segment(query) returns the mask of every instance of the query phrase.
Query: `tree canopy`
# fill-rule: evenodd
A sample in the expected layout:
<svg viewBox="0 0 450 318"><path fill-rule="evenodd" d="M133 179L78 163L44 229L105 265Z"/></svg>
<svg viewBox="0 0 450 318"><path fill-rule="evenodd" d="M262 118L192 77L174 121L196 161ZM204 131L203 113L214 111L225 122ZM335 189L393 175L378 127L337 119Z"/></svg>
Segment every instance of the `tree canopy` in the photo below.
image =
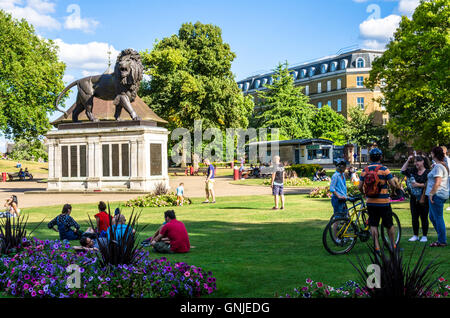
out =
<svg viewBox="0 0 450 318"><path fill-rule="evenodd" d="M309 103L309 99L302 91L303 87L295 86L293 78L288 69L288 62L278 64L272 77L273 84L265 84L266 90L258 91L258 106L255 110L252 126L259 128L278 128L282 137L291 139L300 138L312 138L311 121L315 113L315 106Z"/></svg>
<svg viewBox="0 0 450 318"><path fill-rule="evenodd" d="M34 138L43 134L50 129L50 125L47 113L55 110L53 104L56 97L65 86L62 79L66 65L58 60L56 45L50 40L44 39L35 34L34 28L24 20L19 21L14 19L8 14L0 9L0 130L8 138Z"/></svg>
<svg viewBox="0 0 450 318"><path fill-rule="evenodd" d="M416 146L426 149L441 143L448 143L450 139L450 100L449 91L450 83L449 79L450 41L449 31L450 27L450 7L447 0L440 0L426 1L422 0L420 4L416 9L411 20L404 16L392 40L387 46L387 49L381 57L374 61L367 85L372 88L381 84L381 90L384 95L383 101L390 116L388 127L395 134L405 140L413 141Z"/></svg>
<svg viewBox="0 0 450 318"><path fill-rule="evenodd" d="M205 128L214 127L222 129L229 128L248 127L248 116L253 109L254 105L251 97L244 97L237 85L231 70L231 64L236 56L231 50L229 44L223 42L220 28L215 25L198 23L183 23L178 33L156 42L150 53L148 50L141 53L146 74L150 76L151 80L142 84L139 94L144 101L151 106L158 115L169 121L169 129L183 127L193 130L195 120L203 120L202 126Z"/></svg>
<svg viewBox="0 0 450 318"><path fill-rule="evenodd" d="M332 109L332 108L326 105L315 112L310 125L313 138L324 138L332 140L338 145L343 145L347 141L343 132L343 128L346 126L347 122L346 118Z"/></svg>

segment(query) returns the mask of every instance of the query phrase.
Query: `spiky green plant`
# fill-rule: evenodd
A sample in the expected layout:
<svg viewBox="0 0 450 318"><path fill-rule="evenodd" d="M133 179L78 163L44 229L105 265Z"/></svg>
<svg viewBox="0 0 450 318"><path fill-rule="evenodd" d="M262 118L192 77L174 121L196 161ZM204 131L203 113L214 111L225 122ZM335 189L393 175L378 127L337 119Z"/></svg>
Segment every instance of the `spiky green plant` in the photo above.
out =
<svg viewBox="0 0 450 318"><path fill-rule="evenodd" d="M369 262L357 256L357 265L349 261L359 274L361 286L366 286L369 276L373 273L366 271L370 264L378 265L380 270L380 288L367 288L367 292L371 298L402 297L407 298L420 298L429 296L437 283L438 279L441 275L435 275L441 262L436 262L437 257L434 258L425 266L425 252L426 246L424 246L417 260L413 264L413 258L416 249L413 250L408 261L404 260L402 253L399 248L391 249L390 247L386 256L384 248L377 254L373 246L369 246Z"/></svg>
<svg viewBox="0 0 450 318"><path fill-rule="evenodd" d="M0 247L0 254L7 254L13 251L21 246L26 245L27 233L26 229L29 215L25 218L24 213L18 217L12 217L9 215L3 218L0 218L0 238L1 242ZM28 236L31 236L34 230L40 226L43 221L39 222L35 227Z"/></svg>
<svg viewBox="0 0 450 318"><path fill-rule="evenodd" d="M136 263L144 253L140 253L139 243L137 239L139 234L146 226L139 227L138 222L141 212L135 214L134 207L127 223L127 229L123 235L119 237L116 226L109 226L109 238L107 237L98 240L99 252L99 259L102 266L106 267L110 265L121 265L125 264L127 265ZM108 212L110 220L114 219L111 213L109 202L108 204ZM94 227L91 218L89 216L89 220L93 229Z"/></svg>

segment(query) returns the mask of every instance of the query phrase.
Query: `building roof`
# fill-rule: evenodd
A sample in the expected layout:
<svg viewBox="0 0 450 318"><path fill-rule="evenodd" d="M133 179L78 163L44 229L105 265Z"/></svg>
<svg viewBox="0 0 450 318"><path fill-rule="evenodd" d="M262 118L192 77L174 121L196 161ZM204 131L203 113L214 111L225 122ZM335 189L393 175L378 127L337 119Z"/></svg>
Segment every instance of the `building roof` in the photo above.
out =
<svg viewBox="0 0 450 318"><path fill-rule="evenodd" d="M112 100L108 101L102 100L94 97L93 108L93 115L101 121L115 121L114 115L115 111L115 106ZM147 121L153 121L160 124L164 124L168 122L161 118L141 99L137 96L134 102L132 102L132 105L137 114L142 120ZM57 119L51 123L51 124L56 126L63 123L71 123L72 119L71 115L74 108L75 108L76 104L74 103L66 112L70 115L65 119L63 114ZM132 119L125 109L122 109L119 119L123 121ZM84 111L79 115L79 120L83 122L89 121Z"/></svg>

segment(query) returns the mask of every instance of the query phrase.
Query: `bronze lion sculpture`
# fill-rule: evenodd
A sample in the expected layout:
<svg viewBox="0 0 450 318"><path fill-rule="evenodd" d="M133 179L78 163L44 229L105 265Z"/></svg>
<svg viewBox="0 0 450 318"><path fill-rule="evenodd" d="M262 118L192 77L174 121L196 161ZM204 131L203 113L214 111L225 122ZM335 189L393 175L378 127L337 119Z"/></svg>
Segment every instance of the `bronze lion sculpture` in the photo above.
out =
<svg viewBox="0 0 450 318"><path fill-rule="evenodd" d="M143 67L139 53L132 49L125 49L118 55L114 69L114 73L89 76L75 81L70 84L60 93L55 102L55 108L64 113L65 119L69 115L64 111L58 108L58 104L61 98L68 90L76 85L78 90L76 101L76 105L72 113L72 121L77 123L79 114L84 110L90 121L98 121L92 113L94 97L104 100L112 100L116 107L114 117L118 120L123 107L128 112L133 120L141 120L136 113L131 104L136 98L140 82L143 76Z"/></svg>

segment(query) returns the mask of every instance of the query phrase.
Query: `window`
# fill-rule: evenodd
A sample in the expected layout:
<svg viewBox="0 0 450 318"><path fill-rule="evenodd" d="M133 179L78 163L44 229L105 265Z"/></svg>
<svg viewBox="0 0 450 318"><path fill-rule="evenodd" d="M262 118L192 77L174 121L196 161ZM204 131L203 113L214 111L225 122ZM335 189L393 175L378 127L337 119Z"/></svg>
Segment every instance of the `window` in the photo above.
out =
<svg viewBox="0 0 450 318"><path fill-rule="evenodd" d="M306 76L307 72L307 70L306 69L302 69L300 72L300 77L303 78Z"/></svg>
<svg viewBox="0 0 450 318"><path fill-rule="evenodd" d="M254 87L255 89L259 88L260 84L260 80L256 80L255 83Z"/></svg>
<svg viewBox="0 0 450 318"><path fill-rule="evenodd" d="M337 101L337 112L341 112L342 110L342 101L343 100L339 99Z"/></svg>
<svg viewBox="0 0 450 318"><path fill-rule="evenodd" d="M364 85L363 80L364 82L364 77L362 76L357 76L356 85L358 87L363 87Z"/></svg>
<svg viewBox="0 0 450 318"><path fill-rule="evenodd" d="M310 77L314 76L315 72L315 67L311 67L309 70L309 75Z"/></svg>
<svg viewBox="0 0 450 318"><path fill-rule="evenodd" d="M317 150L315 149L309 149L308 152L308 160L313 160L317 158Z"/></svg>
<svg viewBox="0 0 450 318"><path fill-rule="evenodd" d="M69 146L61 146L61 157L62 177L86 177L87 175L86 145L71 145Z"/></svg>
<svg viewBox="0 0 450 318"><path fill-rule="evenodd" d="M341 79L337 79L337 90L340 90L341 88Z"/></svg>
<svg viewBox="0 0 450 318"><path fill-rule="evenodd" d="M321 91L321 84L320 81L317 85L317 93L321 93L322 89Z"/></svg>
<svg viewBox="0 0 450 318"><path fill-rule="evenodd" d="M318 103L317 105L320 110L322 107L322 102L318 102Z"/></svg>
<svg viewBox="0 0 450 318"><path fill-rule="evenodd" d="M332 62L330 66L330 71L332 72L336 71L337 67L337 62Z"/></svg>
<svg viewBox="0 0 450 318"><path fill-rule="evenodd" d="M381 109L382 111L386 111L385 99L383 98L381 102Z"/></svg>
<svg viewBox="0 0 450 318"><path fill-rule="evenodd" d="M321 71L322 75L324 73L326 73L328 65L326 64L322 64L321 67Z"/></svg>
<svg viewBox="0 0 450 318"><path fill-rule="evenodd" d="M383 117L383 125L386 125L387 123L387 118L385 117Z"/></svg>
<svg viewBox="0 0 450 318"><path fill-rule="evenodd" d="M347 66L348 60L344 59L342 61L341 59L340 65L340 69L342 69L342 70L347 68Z"/></svg>
<svg viewBox="0 0 450 318"><path fill-rule="evenodd" d="M330 157L330 149L328 148L323 148L322 151L322 158L325 159L329 159Z"/></svg>
<svg viewBox="0 0 450 318"><path fill-rule="evenodd" d="M327 82L327 91L331 91L331 82L329 79Z"/></svg>
<svg viewBox="0 0 450 318"><path fill-rule="evenodd" d="M330 99L327 103L330 108L332 107L332 103Z"/></svg>
<svg viewBox="0 0 450 318"><path fill-rule="evenodd" d="M364 59L360 57L360 58L357 59L356 63L356 67L359 68L364 68Z"/></svg>
<svg viewBox="0 0 450 318"><path fill-rule="evenodd" d="M362 110L364 110L364 97L357 97L357 106Z"/></svg>
<svg viewBox="0 0 450 318"><path fill-rule="evenodd" d="M306 85L305 88L305 95L309 95L309 85Z"/></svg>

